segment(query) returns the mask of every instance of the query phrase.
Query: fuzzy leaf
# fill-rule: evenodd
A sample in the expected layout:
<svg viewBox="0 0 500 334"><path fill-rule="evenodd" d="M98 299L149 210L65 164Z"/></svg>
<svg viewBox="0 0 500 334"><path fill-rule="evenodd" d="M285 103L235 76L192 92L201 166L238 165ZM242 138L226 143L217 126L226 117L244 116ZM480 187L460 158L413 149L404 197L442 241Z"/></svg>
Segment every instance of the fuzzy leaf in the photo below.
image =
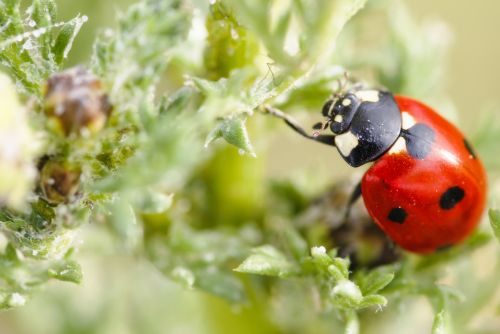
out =
<svg viewBox="0 0 500 334"><path fill-rule="evenodd" d="M181 112L186 110L189 106L193 99L194 88L190 87L182 87L177 91L167 98L163 97L159 107L159 114L163 115L164 114L172 113L177 114Z"/></svg>
<svg viewBox="0 0 500 334"><path fill-rule="evenodd" d="M227 79L223 78L217 81L212 81L196 77L192 77L191 79L197 89L199 89L203 94L208 96L213 95L223 95L225 92L227 88Z"/></svg>
<svg viewBox="0 0 500 334"><path fill-rule="evenodd" d="M374 295L365 296L362 300L358 307L359 308L365 308L369 307L376 306L382 307L387 305L387 300L384 296L376 294L372 294Z"/></svg>
<svg viewBox="0 0 500 334"><path fill-rule="evenodd" d="M235 270L239 272L280 277L285 277L289 276L295 272L294 265L279 251L272 246L266 245L253 249L252 254L241 263Z"/></svg>
<svg viewBox="0 0 500 334"><path fill-rule="evenodd" d="M208 33L206 46L204 52L204 64L211 78L216 79L229 76L232 70L243 67L252 63L259 50L258 42L250 32L238 23L222 1L217 1L210 5L210 13L206 20L206 28Z"/></svg>
<svg viewBox="0 0 500 334"><path fill-rule="evenodd" d="M32 6L31 11L32 13L31 18L36 22L38 26L47 26L54 22L55 18L56 20L57 10L56 5L54 0L34 0Z"/></svg>
<svg viewBox="0 0 500 334"><path fill-rule="evenodd" d="M214 270L214 267L207 267L197 271L197 277L199 277L197 284L199 288L212 294L223 298L231 302L238 303L243 303L246 299L244 288L242 282L232 275L228 275L227 272L220 270Z"/></svg>
<svg viewBox="0 0 500 334"><path fill-rule="evenodd" d="M311 248L311 255L314 261L318 264L322 266L327 267L333 263L332 258L327 254L326 249L324 246L316 246Z"/></svg>
<svg viewBox="0 0 500 334"><path fill-rule="evenodd" d="M285 235L289 245L292 253L297 260L301 259L303 257L307 256L308 252L308 247L307 243L303 238L296 230L292 228L289 228L285 230Z"/></svg>
<svg viewBox="0 0 500 334"><path fill-rule="evenodd" d="M110 211L109 220L110 224L109 225L112 231L121 241L127 249L131 249L135 248L140 240L141 232L141 228L138 224L135 213L132 207L129 203L122 199L117 198L109 206Z"/></svg>
<svg viewBox="0 0 500 334"><path fill-rule="evenodd" d="M229 117L221 122L210 132L205 142L205 147L207 147L210 143L219 138L223 138L229 143L235 146L240 150L245 153L247 153L254 157L256 157L254 150L249 138L247 130L245 124L245 119L241 116L235 116L233 117Z"/></svg>
<svg viewBox="0 0 500 334"><path fill-rule="evenodd" d="M349 269L350 261L346 258L335 257L331 260L333 261L333 266L335 266L342 275L344 278L348 278L349 274ZM332 266L330 266L329 269L330 272Z"/></svg>
<svg viewBox="0 0 500 334"><path fill-rule="evenodd" d="M353 282L345 279L338 282L332 290L331 293L331 299L334 304L339 306L339 307L348 309L351 308L357 308L363 300L362 294L358 286Z"/></svg>
<svg viewBox="0 0 500 334"><path fill-rule="evenodd" d="M394 267L390 266L380 267L371 271L367 274L363 273L357 277L356 281L362 291L363 295L370 295L376 293L382 289L390 283L394 278Z"/></svg>
<svg viewBox="0 0 500 334"><path fill-rule="evenodd" d="M74 40L77 35L83 24L83 23L87 21L87 16L79 17L64 24L59 32L52 49L52 53L54 54L54 58L57 64L61 64L67 56L72 46Z"/></svg>
<svg viewBox="0 0 500 334"><path fill-rule="evenodd" d="M81 268L79 264L73 261L68 261L54 268L48 270L49 277L57 279L62 281L66 281L76 283L80 283L82 279L82 275Z"/></svg>

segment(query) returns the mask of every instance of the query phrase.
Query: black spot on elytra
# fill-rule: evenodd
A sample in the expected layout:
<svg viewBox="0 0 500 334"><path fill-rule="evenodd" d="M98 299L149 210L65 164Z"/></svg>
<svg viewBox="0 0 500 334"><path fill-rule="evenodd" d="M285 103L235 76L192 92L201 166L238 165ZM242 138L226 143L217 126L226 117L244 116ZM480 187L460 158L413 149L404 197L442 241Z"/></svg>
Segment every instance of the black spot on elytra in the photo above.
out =
<svg viewBox="0 0 500 334"><path fill-rule="evenodd" d="M422 123L418 123L408 129L401 132L406 141L406 147L409 154L413 157L417 159L422 160L426 158L429 153L430 153L435 140L435 133L433 129L426 125Z"/></svg>
<svg viewBox="0 0 500 334"><path fill-rule="evenodd" d="M465 139L463 141L465 146L467 150L471 156L471 157L475 159L476 158L476 154L474 150L470 144L467 140L467 139L463 138Z"/></svg>
<svg viewBox="0 0 500 334"><path fill-rule="evenodd" d="M458 203L464 198L465 194L464 190L458 186L454 186L446 190L442 195L440 199L440 207L445 210L449 210L455 207L457 203Z"/></svg>
<svg viewBox="0 0 500 334"><path fill-rule="evenodd" d="M399 208L394 208L389 212L388 219L394 223L403 224L407 216L407 212L402 208L398 207Z"/></svg>

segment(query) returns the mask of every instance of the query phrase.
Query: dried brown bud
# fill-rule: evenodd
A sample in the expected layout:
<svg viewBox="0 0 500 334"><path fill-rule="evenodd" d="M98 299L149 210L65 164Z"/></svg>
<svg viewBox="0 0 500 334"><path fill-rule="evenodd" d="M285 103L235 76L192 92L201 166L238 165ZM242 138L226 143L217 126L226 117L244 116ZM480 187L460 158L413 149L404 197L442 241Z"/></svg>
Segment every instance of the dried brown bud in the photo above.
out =
<svg viewBox="0 0 500 334"><path fill-rule="evenodd" d="M47 201L53 204L57 204L70 201L74 196L78 190L80 182L81 170L78 168L70 165L70 164L58 161L48 161L43 165L40 176L40 186L44 196Z"/></svg>
<svg viewBox="0 0 500 334"><path fill-rule="evenodd" d="M67 136L73 133L78 135L82 133L82 130L86 129L93 133L97 132L103 128L111 112L112 108L107 95L103 90L101 81L82 66L78 66L52 76L48 80L45 88L44 103L44 110L46 115L57 120L65 135Z"/></svg>

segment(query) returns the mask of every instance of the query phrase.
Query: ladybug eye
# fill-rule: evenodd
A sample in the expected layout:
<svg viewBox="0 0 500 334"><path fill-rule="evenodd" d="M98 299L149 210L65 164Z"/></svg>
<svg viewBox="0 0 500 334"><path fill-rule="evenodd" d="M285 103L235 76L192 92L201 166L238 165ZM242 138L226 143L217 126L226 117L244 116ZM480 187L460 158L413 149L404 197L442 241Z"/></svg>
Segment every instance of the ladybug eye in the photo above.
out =
<svg viewBox="0 0 500 334"><path fill-rule="evenodd" d="M333 100L328 100L324 105L322 110L322 114L324 117L328 117L330 115L332 108L333 104Z"/></svg>

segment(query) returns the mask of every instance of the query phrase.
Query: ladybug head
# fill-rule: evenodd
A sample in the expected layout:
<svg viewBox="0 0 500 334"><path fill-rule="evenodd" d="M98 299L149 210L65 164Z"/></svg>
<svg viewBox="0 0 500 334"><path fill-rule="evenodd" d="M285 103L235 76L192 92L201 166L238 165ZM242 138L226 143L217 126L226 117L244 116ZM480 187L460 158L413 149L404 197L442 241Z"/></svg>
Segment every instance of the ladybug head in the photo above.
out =
<svg viewBox="0 0 500 334"><path fill-rule="evenodd" d="M356 167L375 160L390 148L400 135L401 129L401 116L399 108L392 94L388 92L372 89L353 89L338 95L325 103L322 112L326 120L321 129L330 128L334 135L334 143L340 154L349 165Z"/></svg>
<svg viewBox="0 0 500 334"><path fill-rule="evenodd" d="M348 130L351 125L354 116L361 102L360 99L353 93L349 92L334 99L328 100L324 105L322 111L323 116L327 117L327 123L330 124L330 128L333 133L338 135L344 133Z"/></svg>

